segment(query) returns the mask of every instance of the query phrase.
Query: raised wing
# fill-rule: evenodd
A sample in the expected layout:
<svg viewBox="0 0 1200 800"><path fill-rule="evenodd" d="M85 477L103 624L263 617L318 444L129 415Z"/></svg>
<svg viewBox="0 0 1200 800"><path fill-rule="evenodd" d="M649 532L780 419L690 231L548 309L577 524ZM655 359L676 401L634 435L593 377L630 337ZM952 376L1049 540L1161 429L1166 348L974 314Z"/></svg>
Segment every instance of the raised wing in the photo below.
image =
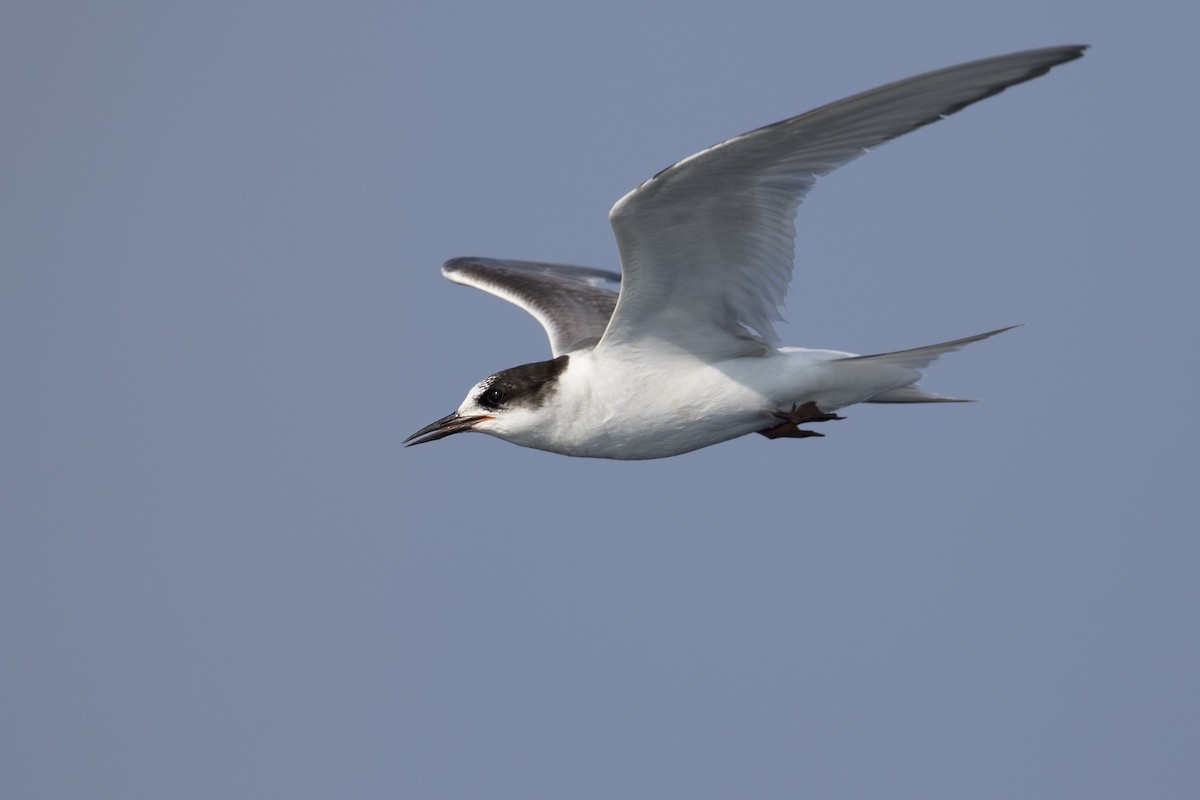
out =
<svg viewBox="0 0 1200 800"><path fill-rule="evenodd" d="M617 292L599 287L603 283L620 283L620 273L593 268L549 263L469 257L448 260L442 267L442 274L453 282L477 288L513 303L534 316L547 332L554 357L596 343L604 332L617 301Z"/></svg>
<svg viewBox="0 0 1200 800"><path fill-rule="evenodd" d="M609 214L622 259L623 289L611 322L598 348L637 346L656 339L705 356L729 356L752 353L777 340L774 325L793 270L796 209L817 179L886 141L943 118L1008 87L1039 76L1055 66L1080 57L1087 46L1069 45L1015 53L954 66L889 84L724 141L667 168L618 201Z"/></svg>

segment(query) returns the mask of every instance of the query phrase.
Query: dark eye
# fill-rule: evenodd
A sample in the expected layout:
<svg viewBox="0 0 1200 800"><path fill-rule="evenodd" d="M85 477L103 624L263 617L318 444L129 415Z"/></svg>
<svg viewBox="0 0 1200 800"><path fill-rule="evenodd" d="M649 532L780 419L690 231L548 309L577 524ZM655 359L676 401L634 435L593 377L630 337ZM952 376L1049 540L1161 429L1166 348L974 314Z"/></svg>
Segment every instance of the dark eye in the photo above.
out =
<svg viewBox="0 0 1200 800"><path fill-rule="evenodd" d="M498 408L505 399L505 392L497 386L489 389L480 396L479 403L484 406L490 408Z"/></svg>

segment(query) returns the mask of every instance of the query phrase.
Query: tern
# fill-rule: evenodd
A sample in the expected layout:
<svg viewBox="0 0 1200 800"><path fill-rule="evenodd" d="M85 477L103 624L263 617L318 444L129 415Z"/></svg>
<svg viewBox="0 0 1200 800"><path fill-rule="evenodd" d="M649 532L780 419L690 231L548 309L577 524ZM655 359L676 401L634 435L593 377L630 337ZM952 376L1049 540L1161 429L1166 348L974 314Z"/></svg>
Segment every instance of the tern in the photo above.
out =
<svg viewBox="0 0 1200 800"><path fill-rule="evenodd" d="M874 355L780 346L774 327L793 271L796 210L817 179L883 143L1082 56L1087 45L1066 45L1013 53L957 65L888 84L723 141L664 169L619 200L608 214L620 254L621 272L548 263L481 258L456 258L442 266L446 278L508 300L536 317L548 334L553 358L500 371L475 384L456 411L420 429L405 441L412 446L470 430L491 435L515 444L572 456L618 459L651 459L677 455L755 432L771 439L821 436L803 426L843 418L834 412L857 403L961 402L918 387L921 371L941 355L1003 332L1005 328L937 344Z"/></svg>

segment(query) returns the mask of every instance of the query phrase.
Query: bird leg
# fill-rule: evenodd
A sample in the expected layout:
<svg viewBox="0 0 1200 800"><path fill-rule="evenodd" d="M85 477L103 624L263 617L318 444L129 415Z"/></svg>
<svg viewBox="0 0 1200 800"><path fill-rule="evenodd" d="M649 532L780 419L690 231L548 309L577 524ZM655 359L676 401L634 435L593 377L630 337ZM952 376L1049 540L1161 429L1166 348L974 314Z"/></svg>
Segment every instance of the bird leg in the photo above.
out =
<svg viewBox="0 0 1200 800"><path fill-rule="evenodd" d="M791 411L777 411L772 413L784 422L757 432L770 439L781 438L797 438L820 437L824 435L814 431L800 430L797 425L810 423L844 419L844 417L831 413L822 412L812 400L800 405L793 404Z"/></svg>

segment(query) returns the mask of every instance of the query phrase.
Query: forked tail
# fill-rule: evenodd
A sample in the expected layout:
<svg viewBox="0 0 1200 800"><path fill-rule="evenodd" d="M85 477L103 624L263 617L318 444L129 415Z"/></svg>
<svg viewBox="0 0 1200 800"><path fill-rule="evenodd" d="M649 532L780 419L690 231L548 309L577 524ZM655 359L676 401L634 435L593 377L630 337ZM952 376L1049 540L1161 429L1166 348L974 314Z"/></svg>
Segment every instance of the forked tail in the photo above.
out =
<svg viewBox="0 0 1200 800"><path fill-rule="evenodd" d="M932 345L880 354L848 357L839 361L869 361L889 364L912 369L923 369L939 357L947 353L959 350L968 345L994 336L1020 326L1009 326L972 336ZM863 402L882 403L966 402L972 401L938 395L923 390L914 383L873 396Z"/></svg>

